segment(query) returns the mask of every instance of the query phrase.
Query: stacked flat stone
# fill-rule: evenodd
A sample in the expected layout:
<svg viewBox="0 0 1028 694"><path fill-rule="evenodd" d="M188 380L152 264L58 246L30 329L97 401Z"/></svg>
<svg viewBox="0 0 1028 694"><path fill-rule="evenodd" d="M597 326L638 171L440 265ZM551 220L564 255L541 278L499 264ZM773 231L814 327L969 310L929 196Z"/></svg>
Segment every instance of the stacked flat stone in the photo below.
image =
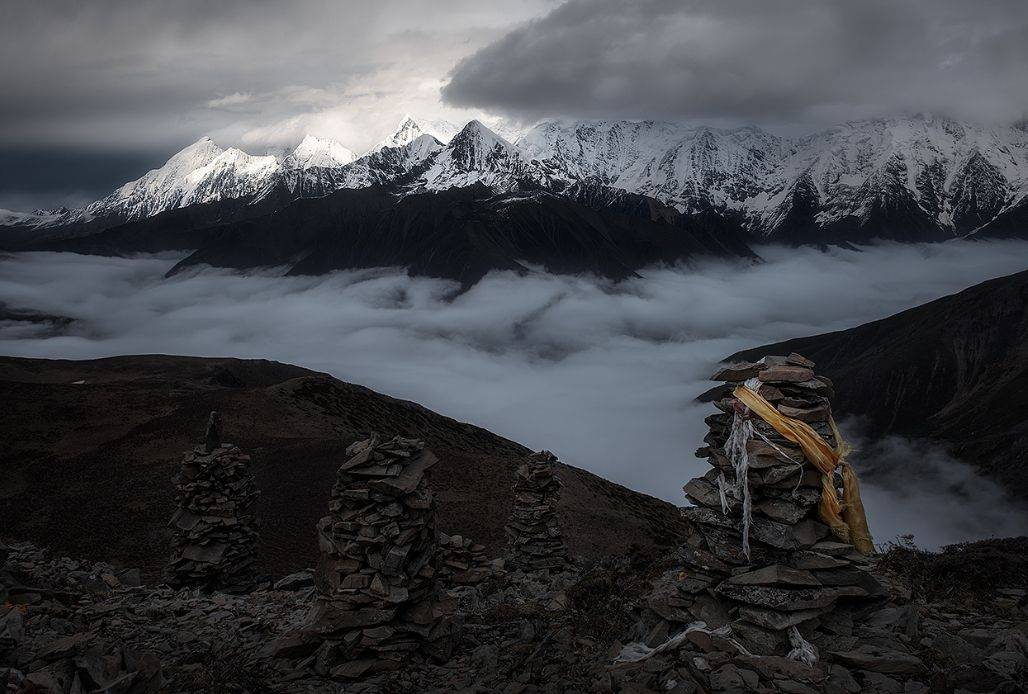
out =
<svg viewBox="0 0 1028 694"><path fill-rule="evenodd" d="M557 458L547 450L533 454L517 468L513 490L513 506L511 516L505 528L511 552L511 563L514 567L526 570L563 570L570 564L568 552L562 538L557 509L562 483L555 473Z"/></svg>
<svg viewBox="0 0 1028 694"><path fill-rule="evenodd" d="M319 641L316 669L337 678L352 679L399 668L418 652L445 661L452 651L455 629L451 606L441 599L436 579L437 542L434 499L424 475L437 458L420 441L397 437L383 443L375 436L347 448L348 460L339 468L327 516L318 523L320 557L315 577L317 599L304 632L306 639Z"/></svg>
<svg viewBox="0 0 1028 694"><path fill-rule="evenodd" d="M244 592L254 587L258 528L256 505L259 494L250 466L250 457L234 445L220 442L218 413L211 413L204 442L185 454L180 472L174 480L178 507L169 524L173 535L173 553L167 569L166 579L173 587L192 587L229 592Z"/></svg>
<svg viewBox="0 0 1028 694"><path fill-rule="evenodd" d="M499 559L491 560L487 557L484 546L460 535L449 535L439 532L439 551L438 574L443 583L458 585L474 585L503 570L505 560Z"/></svg>
<svg viewBox="0 0 1028 694"><path fill-rule="evenodd" d="M832 610L839 600L880 597L883 589L863 567L867 561L853 547L829 535L829 528L817 517L821 493L821 475L798 448L732 396L733 388L744 383L771 403L781 414L806 422L833 447L836 443L830 423L833 383L813 371L814 363L795 353L786 357L768 356L758 363L735 364L719 371L713 379L726 382L715 403L720 412L705 418L710 430L696 456L707 458L712 469L685 485L684 492L696 506L682 510L698 531L680 553L684 565L661 607L681 621L700 619L712 627L729 626L751 651L768 654L788 650L791 626L801 630L814 626L819 616ZM754 432L745 445L748 461L747 481L752 509L748 526L749 556L743 551L743 493L736 480L736 468L726 448L736 418L749 420Z"/></svg>

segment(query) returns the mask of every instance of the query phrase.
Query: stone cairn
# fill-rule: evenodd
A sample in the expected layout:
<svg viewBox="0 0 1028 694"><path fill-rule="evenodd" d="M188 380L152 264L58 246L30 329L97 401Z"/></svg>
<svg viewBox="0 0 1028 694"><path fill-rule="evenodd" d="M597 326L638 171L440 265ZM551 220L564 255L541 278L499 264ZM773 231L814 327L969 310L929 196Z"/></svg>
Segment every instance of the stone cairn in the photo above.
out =
<svg viewBox="0 0 1028 694"><path fill-rule="evenodd" d="M724 381L715 404L720 412L705 418L710 430L696 456L707 458L712 469L684 486L685 495L697 505L682 511L699 532L679 551L683 564L660 608L671 621L703 621L711 629L727 627L752 653L780 654L789 649L803 657L804 634L842 600L881 597L883 589L863 567L868 560L848 544L832 537L817 513L822 491L821 474L805 457L802 451L732 396L732 389L743 382L776 407L781 414L808 423L831 447L837 445L830 421L833 385L829 379L815 375L812 361L794 353L786 357L766 357L759 363L736 364L720 370L713 379ZM747 463L746 481L735 478L741 456Z"/></svg>
<svg viewBox="0 0 1028 694"><path fill-rule="evenodd" d="M557 510L562 483L555 473L556 456L547 451L532 454L517 468L513 490L513 509L505 530L511 551L511 564L516 568L527 570L562 570L569 567L570 562L567 549L562 539Z"/></svg>
<svg viewBox="0 0 1028 694"><path fill-rule="evenodd" d="M488 559L484 546L460 535L449 535L439 532L439 552L438 575L444 584L463 585L475 585L504 570L504 559Z"/></svg>
<svg viewBox="0 0 1028 694"><path fill-rule="evenodd" d="M318 598L303 632L306 641L319 643L315 663L317 671L342 679L353 679L400 668L417 652L444 661L451 655L457 628L452 605L441 599L436 577L438 540L435 528L435 502L424 475L437 458L417 440L396 437L384 443L374 436L347 448L348 460L339 467L327 515L318 522L320 557L315 578Z"/></svg>
<svg viewBox="0 0 1028 694"><path fill-rule="evenodd" d="M173 534L173 554L167 569L167 582L174 587L193 587L230 592L244 592L254 587L258 521L256 514L256 502L259 495L250 467L250 457L233 444L221 443L219 415L213 411L209 418L204 442L185 454L179 475L174 479L178 507L169 524Z"/></svg>

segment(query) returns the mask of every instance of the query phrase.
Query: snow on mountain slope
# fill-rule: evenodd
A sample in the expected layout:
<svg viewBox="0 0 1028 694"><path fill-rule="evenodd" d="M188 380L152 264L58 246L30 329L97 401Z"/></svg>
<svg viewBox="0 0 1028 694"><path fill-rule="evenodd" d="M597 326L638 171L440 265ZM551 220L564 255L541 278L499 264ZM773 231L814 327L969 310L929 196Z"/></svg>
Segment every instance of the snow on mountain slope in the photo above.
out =
<svg viewBox="0 0 1028 694"><path fill-rule="evenodd" d="M782 140L755 127L723 130L689 124L653 121L544 121L521 137L517 143L531 160L536 160L552 176L572 181L594 179L604 184L655 197L684 211L689 211L710 206L725 209L742 209L746 200L783 184L780 177Z"/></svg>
<svg viewBox="0 0 1028 694"><path fill-rule="evenodd" d="M71 211L64 208L53 210L36 210L32 212L22 212L4 209L0 208L0 227L20 227L27 228L50 225L69 218Z"/></svg>
<svg viewBox="0 0 1028 694"><path fill-rule="evenodd" d="M340 167L350 163L357 159L356 154L338 142L330 139L307 135L286 160L285 165L289 168L309 169L316 167Z"/></svg>
<svg viewBox="0 0 1028 694"><path fill-rule="evenodd" d="M432 156L443 149L444 145L432 135L423 134L403 145L383 147L360 158L341 170L338 182L340 188L361 188L389 183L408 174L425 163Z"/></svg>
<svg viewBox="0 0 1028 694"><path fill-rule="evenodd" d="M209 138L205 137L175 154L160 168L149 171L137 180L127 183L108 196L87 206L84 211L87 218L108 217L127 221L154 215L173 208L225 199L259 195L273 184L281 165L274 156L252 156L236 148L222 149Z"/></svg>
<svg viewBox="0 0 1028 694"><path fill-rule="evenodd" d="M518 186L519 182L527 176L542 181L547 178L543 171L529 165L519 150L478 121L473 119L439 151L428 160L426 169L415 186L421 189L438 190L481 183L497 189L509 190Z"/></svg>
<svg viewBox="0 0 1028 694"><path fill-rule="evenodd" d="M423 135L430 135L442 143L447 143L459 132L460 128L452 123L444 120L432 120L418 119L406 113L401 120L393 134L383 140L369 150L368 155L384 148L393 148L406 146Z"/></svg>
<svg viewBox="0 0 1028 694"><path fill-rule="evenodd" d="M513 144L475 119L454 135L452 124L405 117L391 137L359 159L338 142L309 136L287 157L253 156L236 149L223 149L206 137L175 154L167 163L83 209L42 214L2 214L0 226L17 229L57 228L81 222L106 226L193 204L235 198L251 201L323 196L339 189L398 183L412 190L439 190L482 183L499 192L535 185L559 190L577 182L596 183L655 198L686 213L715 213L731 224L743 223L754 235L791 242L858 241L879 237L913 241L948 238L988 227L1019 235L1028 204L1028 131L1023 127L985 128L945 119L926 117L882 119L848 123L790 141L752 126L728 129L660 121L543 121L526 132Z"/></svg>
<svg viewBox="0 0 1028 694"><path fill-rule="evenodd" d="M812 209L814 224L824 228L851 220L860 225L879 225L883 209L904 208L917 222L935 226L942 235L966 234L1009 209L1028 190L1028 136L1014 128L982 128L942 118L917 117L897 119L880 119L849 123L807 136L792 143L783 160L783 176L790 184L777 193L772 193L763 208L752 208L756 226L766 235L774 235L794 206L796 191L801 189Z"/></svg>
<svg viewBox="0 0 1028 694"><path fill-rule="evenodd" d="M915 225L928 236L967 233L1009 210L1028 192L1028 136L1022 128L988 129L937 118L915 117L852 122L789 142L752 126L726 130L677 123L620 121L544 121L518 140L518 146L552 177L570 181L596 179L604 184L655 197L686 212L710 208L738 212L752 231L767 236L817 233L818 229L841 227L849 234L872 233L889 235L888 228Z"/></svg>

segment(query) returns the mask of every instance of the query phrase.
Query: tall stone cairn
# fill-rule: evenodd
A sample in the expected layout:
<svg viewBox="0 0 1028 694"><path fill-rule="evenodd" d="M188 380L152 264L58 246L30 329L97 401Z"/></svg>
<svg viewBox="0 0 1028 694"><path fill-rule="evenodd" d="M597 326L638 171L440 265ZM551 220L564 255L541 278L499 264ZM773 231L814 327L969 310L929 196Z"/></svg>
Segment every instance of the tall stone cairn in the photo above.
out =
<svg viewBox="0 0 1028 694"><path fill-rule="evenodd" d="M233 444L221 443L219 416L213 411L209 418L204 442L185 454L180 472L174 480L178 507L169 524L173 534L173 553L166 572L166 580L174 587L193 587L230 592L244 592L254 586L258 525L256 506L259 493L250 468L250 457Z"/></svg>
<svg viewBox="0 0 1028 694"><path fill-rule="evenodd" d="M419 440L397 437L382 443L376 435L347 448L348 460L339 467L329 507L329 514L318 522L320 557L315 578L317 598L304 632L306 640L319 642L315 666L320 672L342 679L354 679L399 668L413 656L423 654L440 661L450 658L457 629L451 604L442 599L436 578L438 536L435 527L435 503L424 474L438 459Z"/></svg>
<svg viewBox="0 0 1028 694"><path fill-rule="evenodd" d="M556 456L547 451L542 451L531 455L517 467L513 489L513 509L505 530L510 548L512 565L523 570L563 570L570 564L568 552L562 538L557 509L562 483L555 473Z"/></svg>
<svg viewBox="0 0 1028 694"><path fill-rule="evenodd" d="M848 544L834 538L817 514L821 495L821 475L800 450L731 395L734 387L745 382L786 416L806 422L833 447L836 443L830 424L833 383L813 371L814 363L795 353L786 357L768 356L758 363L735 364L721 370L712 378L726 382L714 404L720 411L705 418L710 429L696 455L707 459L712 469L685 485L684 492L695 505L682 511L698 532L678 552L683 563L667 583L658 611L670 622L705 621L710 629L730 625L733 634L755 653L783 655L804 631L812 628L841 602L880 597L884 590L864 568L868 560ZM735 465L728 451L732 429L747 420L754 430L745 442L748 461L747 485L750 498L749 558L743 549L744 488L737 484Z"/></svg>

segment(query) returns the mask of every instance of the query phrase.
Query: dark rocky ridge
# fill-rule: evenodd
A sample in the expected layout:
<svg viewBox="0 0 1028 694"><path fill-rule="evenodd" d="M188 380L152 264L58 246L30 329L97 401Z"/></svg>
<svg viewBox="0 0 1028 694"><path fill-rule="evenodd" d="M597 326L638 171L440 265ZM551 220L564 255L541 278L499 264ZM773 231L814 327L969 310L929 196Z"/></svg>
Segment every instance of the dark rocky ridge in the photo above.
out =
<svg viewBox="0 0 1028 694"><path fill-rule="evenodd" d="M862 417L871 435L894 434L934 439L946 443L957 457L970 462L1001 481L1018 496L1028 494L1028 376L1028 271L981 283L966 290L874 322L846 330L785 341L739 352L725 361L758 359L765 354L799 352L815 361L822 372L843 387L834 405L840 414Z"/></svg>
<svg viewBox="0 0 1028 694"><path fill-rule="evenodd" d="M558 195L538 188L495 195L487 186L480 185L398 196L399 188L378 186L361 189L344 189L323 197L297 199L281 206L269 200L246 206L235 200L183 208L94 233L19 245L18 250L54 250L107 255L197 249L170 272L200 264L241 269L265 266L286 266L291 274L320 274L339 269L403 266L412 274L457 280L467 288L491 270L526 271L526 265L542 266L554 273L590 273L621 280L650 264L676 262L698 255L755 258L743 238L742 227L710 215L687 216L648 197L579 184Z"/></svg>
<svg viewBox="0 0 1028 694"><path fill-rule="evenodd" d="M467 537L485 546L488 557L499 557L506 543L503 528L511 509L511 479L528 449L477 427L449 419L413 403L397 400L313 371L269 361L158 356L137 356L85 361L0 358L0 441L0 527L5 535L37 541L64 553L141 567L154 580L170 554L170 539L165 526L175 507L171 478L178 472L182 454L193 446L209 411L221 412L224 438L249 452L261 497L257 508L262 524L258 569L276 577L314 564L317 552L313 528L326 509L335 474L347 446L370 433L421 437L441 461L432 468L431 484L439 499L439 530ZM608 482L581 469L559 465L564 487L559 513L572 551L588 558L626 551L633 544L643 547L676 544L686 527L674 506Z"/></svg>

